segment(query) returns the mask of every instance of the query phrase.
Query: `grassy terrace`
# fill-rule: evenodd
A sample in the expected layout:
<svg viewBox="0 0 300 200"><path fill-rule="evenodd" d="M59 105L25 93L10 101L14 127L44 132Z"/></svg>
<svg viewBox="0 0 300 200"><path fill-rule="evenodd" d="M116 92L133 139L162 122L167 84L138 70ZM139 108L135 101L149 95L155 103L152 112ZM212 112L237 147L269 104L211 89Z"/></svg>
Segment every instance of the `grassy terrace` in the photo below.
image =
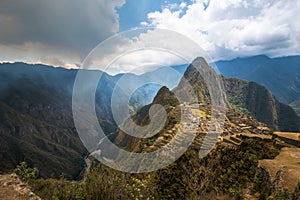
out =
<svg viewBox="0 0 300 200"><path fill-rule="evenodd" d="M283 148L280 153L276 158L272 160L267 160L269 159L259 161L259 166L263 167L269 171L273 181L277 173L281 168L283 173L281 177L283 180L283 186L287 189L293 191L294 189L297 185L299 181L300 173L300 148Z"/></svg>
<svg viewBox="0 0 300 200"><path fill-rule="evenodd" d="M287 138L298 141L300 142L300 133L285 132L273 132L275 133L273 134L278 136Z"/></svg>

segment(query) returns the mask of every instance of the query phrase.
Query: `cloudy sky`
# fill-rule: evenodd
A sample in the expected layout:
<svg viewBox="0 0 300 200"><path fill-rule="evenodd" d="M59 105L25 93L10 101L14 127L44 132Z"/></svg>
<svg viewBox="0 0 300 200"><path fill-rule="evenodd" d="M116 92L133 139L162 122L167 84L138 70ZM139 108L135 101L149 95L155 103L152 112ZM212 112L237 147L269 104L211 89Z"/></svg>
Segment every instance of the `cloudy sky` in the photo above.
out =
<svg viewBox="0 0 300 200"><path fill-rule="evenodd" d="M224 0L220 1L214 0L100 0L53 0L49 1L43 0L0 0L0 62L10 62L21 61L31 63L43 63L56 66L75 67L80 65L92 49L109 37L126 30L151 27L152 31L137 32L133 38L127 37L115 43L115 47L107 48L105 54L117 58L120 49L130 46L134 49L148 43L164 44L169 35L162 35L159 29L167 29L181 34L194 41L215 60L226 59L263 54L274 57L300 54L300 0ZM115 71L124 72L124 68L130 67L128 60L137 60L137 65L156 63L169 64L180 64L181 60L172 56L148 50L144 52L133 53L118 61L119 67L115 65ZM98 62L100 66L108 62ZM183 44L182 48L190 48ZM197 55L197 51L191 53ZM175 38L174 43L178 43Z"/></svg>

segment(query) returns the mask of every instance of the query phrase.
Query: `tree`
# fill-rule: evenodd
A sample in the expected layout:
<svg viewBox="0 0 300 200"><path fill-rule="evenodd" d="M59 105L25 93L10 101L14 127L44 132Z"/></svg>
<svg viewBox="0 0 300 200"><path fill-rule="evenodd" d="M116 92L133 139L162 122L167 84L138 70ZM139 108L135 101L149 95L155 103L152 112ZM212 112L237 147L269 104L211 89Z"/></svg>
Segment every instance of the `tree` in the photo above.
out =
<svg viewBox="0 0 300 200"><path fill-rule="evenodd" d="M27 163L25 162L21 162L15 169L14 171L23 181L28 182L34 179L36 179L39 172L37 168L32 168L28 167Z"/></svg>

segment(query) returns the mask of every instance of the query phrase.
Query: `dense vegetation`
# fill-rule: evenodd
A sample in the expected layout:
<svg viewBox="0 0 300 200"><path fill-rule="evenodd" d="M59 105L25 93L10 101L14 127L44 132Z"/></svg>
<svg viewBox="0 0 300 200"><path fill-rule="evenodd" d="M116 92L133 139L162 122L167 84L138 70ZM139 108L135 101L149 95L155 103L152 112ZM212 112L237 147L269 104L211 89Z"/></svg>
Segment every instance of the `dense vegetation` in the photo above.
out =
<svg viewBox="0 0 300 200"><path fill-rule="evenodd" d="M120 172L106 167L100 164L93 168L82 181L68 181L63 176L59 179L50 179L34 178L33 171L21 165L16 170L20 175L20 170L28 172L31 176L25 176L21 172L21 177L29 182L34 192L45 199L74 199L78 200L89 199L216 199L220 198L225 199L242 199L243 195L248 192L253 195L260 196L261 199L271 198L280 199L290 199L299 194L299 186L295 190L294 194L285 190L276 191L276 193L272 193L271 185L266 182L262 182L258 174L258 160L263 159L270 159L278 155L278 150L274 147L272 143L266 143L258 139L252 140L244 141L240 146L229 146L219 145L206 157L200 160L197 152L193 150L189 150L178 160L166 168L151 173L139 174L132 174Z"/></svg>
<svg viewBox="0 0 300 200"><path fill-rule="evenodd" d="M84 165L84 158L87 154L86 150L82 144L74 127L71 104L72 100L72 89L76 75L77 70L69 70L41 65L30 65L22 63L18 63L10 64L0 64L0 134L0 172L5 172L9 169L13 169L19 162L26 161L31 165L39 168L41 176L45 178L52 177L58 178L61 173L64 173L66 177L76 179L80 178ZM274 104L272 95L264 88L253 83L244 82L240 80L229 79L224 82L231 87L227 87L228 98L231 102L231 106L237 110L250 114L260 121L265 122L272 127L274 125L286 131L299 130L299 119L290 107L280 104ZM119 75L113 77L103 73L103 79L99 84L99 88L105 88L96 94L96 109L101 126L109 133L114 132L116 127L112 118L110 104L110 97L116 83L123 75ZM210 100L207 88L203 82L200 75L190 68L185 73L186 79L190 82L194 89L198 91L199 101L204 102ZM168 103L172 104L177 103L171 98L167 98ZM176 91L185 90L185 88L181 88L182 84L179 84ZM135 103L139 99L130 99ZM156 96L158 101L160 96ZM143 114L140 119L143 120Z"/></svg>
<svg viewBox="0 0 300 200"><path fill-rule="evenodd" d="M300 185L295 189L294 195L291 191L274 189L270 180L258 166L258 160L274 158L278 154L278 150L270 143L255 139L249 139L237 146L218 144L210 154L203 159L199 159L198 151L191 148L179 159L168 167L151 173L141 174L131 174L119 172L94 161L92 169L84 176L83 171L84 162L83 158L87 153L77 135L73 123L71 109L71 87L76 72L59 69L61 77L58 76L54 69L43 66L31 69L30 77L26 77L27 70L20 70L10 78L11 71L6 66L1 75L7 79L0 80L10 86L0 90L4 94L0 100L0 132L1 139L0 170L14 167L20 161L27 161L28 165L23 162L14 170L22 179L30 184L33 191L44 199L75 199L79 200L88 199L216 199L241 199L247 194L263 199L287 199L299 197ZM228 79L224 78L225 86L232 108L251 115L279 128L285 127L296 129L300 126L298 117L289 106L279 103L267 89L257 84L235 79ZM153 102L161 104L165 107L169 114L165 127L160 136L165 140L172 139L163 133L172 129L176 124L180 115L177 101L171 91L164 86L158 93ZM107 91L96 96L100 103L96 107L101 125L105 124L111 133L115 129L108 104L112 91ZM208 90L201 76L190 67L184 75L198 93L199 101L193 103L209 103L209 98ZM126 137L119 134L116 142L127 150L137 146L139 151L143 151L145 146L152 146L155 138L150 138L146 145L133 141L128 144ZM139 124L146 125L149 120L148 115L149 105L141 108L133 118ZM113 88L117 77L106 75L102 86L109 90ZM175 90L179 92L187 89L180 84ZM237 123L231 131L238 134L236 127L241 122L236 119ZM207 118L209 113L201 110L203 117ZM61 80L65 81L66 88L61 88ZM36 169L27 166L39 167L40 172ZM74 180L84 177L84 179L77 181L69 181Z"/></svg>

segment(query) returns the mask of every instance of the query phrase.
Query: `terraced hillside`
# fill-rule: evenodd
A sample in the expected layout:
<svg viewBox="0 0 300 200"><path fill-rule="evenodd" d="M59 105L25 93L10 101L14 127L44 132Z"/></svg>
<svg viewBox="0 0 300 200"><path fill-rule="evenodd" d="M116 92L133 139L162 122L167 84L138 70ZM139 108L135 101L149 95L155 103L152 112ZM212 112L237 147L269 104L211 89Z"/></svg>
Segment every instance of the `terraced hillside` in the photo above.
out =
<svg viewBox="0 0 300 200"><path fill-rule="evenodd" d="M186 77L196 89L199 100L199 103L185 104L180 104L176 98L174 92L165 87L160 90L154 99L153 103L143 108L133 117L137 123L142 126L149 124L149 117L148 112L151 105L160 104L164 106L168 114L167 120L163 129L156 135L148 139L138 139L127 135L121 131L116 140L117 144L128 150L143 151L154 151L165 145L173 139L180 140L180 138L175 137L180 129L185 128L180 126L180 122L181 110L190 110L189 122L191 122L187 126L193 127L194 121L199 122L199 126L192 128L196 130L196 139L191 147L199 149L202 145L203 140L207 134L208 128L210 125L211 113L211 109L209 105L209 95L202 78L195 71L191 65L185 74ZM239 133L260 134L271 134L272 132L267 126L267 125L258 121L250 115L232 108L228 105L223 131L219 136L225 136ZM178 87L173 90L178 91L185 90L180 82ZM218 137L214 137L211 142L214 144L218 142ZM206 62L201 60L202 65L204 63L206 68L210 71L210 69ZM210 144L207 145L211 148ZM245 83L242 80L241 83ZM229 87L227 87L228 91Z"/></svg>

